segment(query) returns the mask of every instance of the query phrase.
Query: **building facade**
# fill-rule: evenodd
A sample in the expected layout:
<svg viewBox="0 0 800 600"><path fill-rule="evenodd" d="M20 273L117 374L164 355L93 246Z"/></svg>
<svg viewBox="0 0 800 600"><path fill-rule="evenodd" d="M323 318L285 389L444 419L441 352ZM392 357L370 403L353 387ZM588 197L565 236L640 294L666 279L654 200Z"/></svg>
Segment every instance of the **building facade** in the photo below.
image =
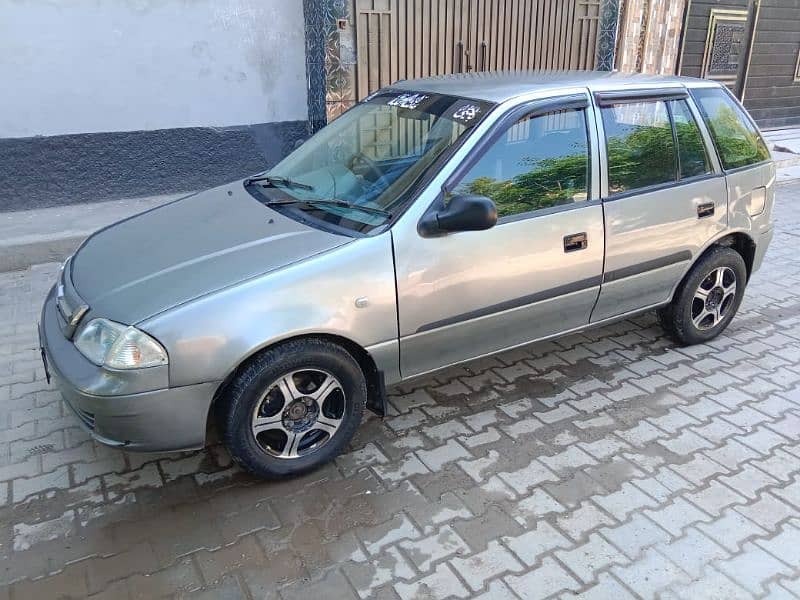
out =
<svg viewBox="0 0 800 600"><path fill-rule="evenodd" d="M762 128L800 126L800 0L622 0L616 59L616 65L621 71L676 74L712 79L725 84L741 100Z"/></svg>
<svg viewBox="0 0 800 600"><path fill-rule="evenodd" d="M288 153L296 139L307 135L308 115L304 11L300 0L143 0L135 2L54 0L0 3L0 205L1 211L193 191L257 171Z"/></svg>
<svg viewBox="0 0 800 600"><path fill-rule="evenodd" d="M0 73L6 93L0 95L0 211L192 191L245 176L273 165L302 139L375 90L397 80L451 73L531 69L598 69L708 77L725 83L740 97L762 127L800 126L800 0L195 0L94 1L42 0L0 6Z"/></svg>

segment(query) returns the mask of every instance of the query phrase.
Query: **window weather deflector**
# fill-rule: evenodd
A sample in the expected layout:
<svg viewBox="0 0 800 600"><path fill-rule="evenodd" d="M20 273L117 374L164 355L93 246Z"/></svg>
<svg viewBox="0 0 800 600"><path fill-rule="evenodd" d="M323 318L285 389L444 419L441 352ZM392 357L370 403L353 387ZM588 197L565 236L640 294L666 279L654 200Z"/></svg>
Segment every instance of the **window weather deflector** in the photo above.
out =
<svg viewBox="0 0 800 600"><path fill-rule="evenodd" d="M679 88L669 88L665 89L613 90L595 92L594 95L597 105L603 107L623 103L629 103L660 100L664 101L685 99L689 95L687 90Z"/></svg>
<svg viewBox="0 0 800 600"><path fill-rule="evenodd" d="M585 94L574 94L572 95L556 97L547 99L537 100L525 105L528 110L521 112L531 117L539 115L562 110L586 108L589 104L588 99ZM517 112L517 118L524 116Z"/></svg>

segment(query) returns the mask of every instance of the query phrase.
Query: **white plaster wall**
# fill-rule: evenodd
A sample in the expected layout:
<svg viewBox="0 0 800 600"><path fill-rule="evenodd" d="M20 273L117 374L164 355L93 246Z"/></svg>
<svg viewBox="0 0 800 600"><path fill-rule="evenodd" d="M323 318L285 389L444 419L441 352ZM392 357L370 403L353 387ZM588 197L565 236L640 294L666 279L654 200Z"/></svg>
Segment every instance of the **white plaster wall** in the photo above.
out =
<svg viewBox="0 0 800 600"><path fill-rule="evenodd" d="M197 126L221 126L307 119L303 8L301 0L0 0L0 137L145 130Z"/></svg>

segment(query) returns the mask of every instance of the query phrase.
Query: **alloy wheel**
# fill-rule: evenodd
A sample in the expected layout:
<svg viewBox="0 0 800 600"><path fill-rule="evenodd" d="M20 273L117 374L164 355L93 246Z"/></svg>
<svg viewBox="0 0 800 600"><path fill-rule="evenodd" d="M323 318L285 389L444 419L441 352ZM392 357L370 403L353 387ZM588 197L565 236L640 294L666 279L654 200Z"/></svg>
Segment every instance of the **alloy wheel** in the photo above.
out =
<svg viewBox="0 0 800 600"><path fill-rule="evenodd" d="M330 441L342 425L345 414L345 396L341 383L330 373L317 369L310 368L292 371L270 384L254 408L251 421L252 434L262 450L274 457L286 459L298 458L314 452Z"/></svg>
<svg viewBox="0 0 800 600"><path fill-rule="evenodd" d="M703 279L695 292L692 302L691 314L693 323L696 328L703 331L714 328L726 317L734 303L737 285L736 274L730 267L724 266L713 270Z"/></svg>

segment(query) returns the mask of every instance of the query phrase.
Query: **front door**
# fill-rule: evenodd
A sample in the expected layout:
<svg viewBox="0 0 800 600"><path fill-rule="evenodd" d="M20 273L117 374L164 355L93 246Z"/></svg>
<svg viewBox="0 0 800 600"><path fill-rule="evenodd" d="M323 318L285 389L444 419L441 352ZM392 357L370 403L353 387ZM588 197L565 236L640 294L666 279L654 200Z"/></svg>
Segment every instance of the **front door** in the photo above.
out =
<svg viewBox="0 0 800 600"><path fill-rule="evenodd" d="M470 193L488 196L497 204L499 220L493 228L478 232L461 232L425 238L415 230L397 231L395 249L402 376L409 377L587 324L601 283L604 248L602 209L590 158L597 155L592 110L583 95L568 100L534 104L516 109L499 122L445 186L448 194Z"/></svg>
<svg viewBox="0 0 800 600"><path fill-rule="evenodd" d="M599 321L669 301L675 286L698 253L728 225L725 178L712 161L695 113L684 91L674 90L663 95L642 100L637 96L599 99L605 136L607 187L604 197L606 232L606 258L603 286L591 321Z"/></svg>

